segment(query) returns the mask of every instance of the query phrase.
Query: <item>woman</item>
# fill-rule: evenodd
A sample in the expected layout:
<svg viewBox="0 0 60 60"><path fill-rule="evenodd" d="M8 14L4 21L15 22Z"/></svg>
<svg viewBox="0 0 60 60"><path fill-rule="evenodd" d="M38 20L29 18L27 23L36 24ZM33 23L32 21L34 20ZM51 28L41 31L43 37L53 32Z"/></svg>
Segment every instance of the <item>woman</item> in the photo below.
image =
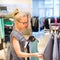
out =
<svg viewBox="0 0 60 60"><path fill-rule="evenodd" d="M25 37L23 36L23 31L24 31L24 29L27 29L28 26L29 18L28 14L26 12L19 11L17 8L13 13L13 18L14 18L14 28L13 31L11 32L11 35L10 35L10 45L9 48L8 48L9 54L8 54L8 59L7 60L11 59L10 60L25 60L25 57L32 57L32 56L41 57L41 54L40 53L26 53L26 52L24 52L24 46L25 46L26 40ZM9 54L11 54L9 55ZM10 57L9 57L10 56Z"/></svg>

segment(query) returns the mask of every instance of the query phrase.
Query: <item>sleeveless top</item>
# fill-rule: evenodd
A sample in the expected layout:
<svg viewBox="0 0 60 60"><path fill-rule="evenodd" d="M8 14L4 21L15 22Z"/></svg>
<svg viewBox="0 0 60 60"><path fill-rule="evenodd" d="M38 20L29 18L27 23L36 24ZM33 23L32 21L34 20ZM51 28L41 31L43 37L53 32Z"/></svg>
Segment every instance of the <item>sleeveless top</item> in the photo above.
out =
<svg viewBox="0 0 60 60"><path fill-rule="evenodd" d="M29 49L30 53L37 53L38 51L38 42L39 42L36 38L35 41L31 42L29 42ZM39 60L39 58L37 57L30 57L29 60Z"/></svg>
<svg viewBox="0 0 60 60"><path fill-rule="evenodd" d="M17 37L15 38L19 41L20 47L22 52L24 52L24 48L26 41L26 40L23 35L23 34L14 29L11 33L10 38L10 45L8 49L8 56L7 60L25 60L25 58L20 57L20 58L17 56L12 44L12 38L15 37Z"/></svg>
<svg viewBox="0 0 60 60"><path fill-rule="evenodd" d="M38 42L39 42L36 38L35 41L31 42L30 40L29 45L30 53L34 53L38 52Z"/></svg>

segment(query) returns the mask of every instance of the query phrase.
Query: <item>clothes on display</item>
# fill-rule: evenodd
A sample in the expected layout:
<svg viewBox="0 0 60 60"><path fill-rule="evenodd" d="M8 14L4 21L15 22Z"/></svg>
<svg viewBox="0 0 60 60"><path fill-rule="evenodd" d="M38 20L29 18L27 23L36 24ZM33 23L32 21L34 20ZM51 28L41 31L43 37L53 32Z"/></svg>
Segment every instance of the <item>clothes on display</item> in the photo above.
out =
<svg viewBox="0 0 60 60"><path fill-rule="evenodd" d="M38 51L38 42L39 42L34 36L30 36L28 39L28 40L25 45L25 49L26 47L28 51L26 52L31 53L37 53ZM39 60L39 58L35 57L30 57L26 60Z"/></svg>
<svg viewBox="0 0 60 60"><path fill-rule="evenodd" d="M4 22L5 27L4 25L5 33L5 43L10 42L10 33L12 32L13 26L13 22L11 20L10 22L8 18L7 21Z"/></svg>
<svg viewBox="0 0 60 60"><path fill-rule="evenodd" d="M50 22L52 23L56 22L54 21L55 19L56 18L52 17Z"/></svg>
<svg viewBox="0 0 60 60"><path fill-rule="evenodd" d="M49 38L48 43L44 51L43 56L43 60L52 60L52 54L53 50L54 38L52 34L51 34Z"/></svg>
<svg viewBox="0 0 60 60"><path fill-rule="evenodd" d="M60 16L58 19L57 17L57 22L60 23Z"/></svg>
<svg viewBox="0 0 60 60"><path fill-rule="evenodd" d="M50 29L49 25L51 24L49 23L54 23L54 25L58 25L56 24L60 23L60 18L48 17L49 18L45 18L44 23L44 28L49 29Z"/></svg>
<svg viewBox="0 0 60 60"><path fill-rule="evenodd" d="M40 18L39 22L40 24L40 31L44 29L44 22L45 18Z"/></svg>
<svg viewBox="0 0 60 60"><path fill-rule="evenodd" d="M2 17L0 17L0 38L3 39L4 39L5 34L4 33L4 18Z"/></svg>
<svg viewBox="0 0 60 60"><path fill-rule="evenodd" d="M38 43L38 42L37 38L34 42L30 42L29 45L29 47L30 53L34 53L38 52L38 45L37 47ZM28 60L38 60L40 59L36 57L32 57Z"/></svg>
<svg viewBox="0 0 60 60"><path fill-rule="evenodd" d="M11 26L5 26L5 43L10 42L10 34L12 31L13 27Z"/></svg>
<svg viewBox="0 0 60 60"><path fill-rule="evenodd" d="M0 45L0 50L4 49L3 48L3 42L5 34L4 33L4 18L2 17L0 17L0 42L1 40Z"/></svg>
<svg viewBox="0 0 60 60"><path fill-rule="evenodd" d="M35 16L31 18L31 24L32 32L38 32L39 28L39 21L38 17Z"/></svg>
<svg viewBox="0 0 60 60"><path fill-rule="evenodd" d="M51 60L58 60L58 47L57 38L57 34L55 33L54 37L54 41L53 52L53 59Z"/></svg>
<svg viewBox="0 0 60 60"><path fill-rule="evenodd" d="M3 39L1 39L0 48L1 51L3 48Z"/></svg>
<svg viewBox="0 0 60 60"><path fill-rule="evenodd" d="M60 17L56 18L51 18L51 23L58 22L56 23L60 23Z"/></svg>
<svg viewBox="0 0 60 60"><path fill-rule="evenodd" d="M44 22L44 27L45 29L49 29L49 22L47 17Z"/></svg>
<svg viewBox="0 0 60 60"><path fill-rule="evenodd" d="M58 60L60 60L60 34L58 39L57 37L58 41L58 52L59 50L58 58L59 56Z"/></svg>
<svg viewBox="0 0 60 60"><path fill-rule="evenodd" d="M51 34L48 42L44 51L43 56L43 60L60 60L60 52L59 54L60 50L59 51L60 47L59 49L60 46L60 42L59 44L60 38L60 32L59 34L56 32L55 32Z"/></svg>

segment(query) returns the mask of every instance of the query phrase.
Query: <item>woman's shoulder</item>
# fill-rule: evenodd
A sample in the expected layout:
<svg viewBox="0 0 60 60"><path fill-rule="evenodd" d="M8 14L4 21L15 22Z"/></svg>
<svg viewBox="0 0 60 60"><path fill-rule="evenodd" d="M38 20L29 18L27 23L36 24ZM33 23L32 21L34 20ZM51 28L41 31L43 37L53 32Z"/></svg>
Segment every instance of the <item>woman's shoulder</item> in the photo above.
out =
<svg viewBox="0 0 60 60"><path fill-rule="evenodd" d="M16 34L14 35L18 34L16 35L22 35L22 33L17 31L18 30L13 29L15 30L12 30L11 34Z"/></svg>
<svg viewBox="0 0 60 60"><path fill-rule="evenodd" d="M23 38L23 35L22 34L15 30L13 30L10 35L11 39L13 36L17 38L18 40Z"/></svg>

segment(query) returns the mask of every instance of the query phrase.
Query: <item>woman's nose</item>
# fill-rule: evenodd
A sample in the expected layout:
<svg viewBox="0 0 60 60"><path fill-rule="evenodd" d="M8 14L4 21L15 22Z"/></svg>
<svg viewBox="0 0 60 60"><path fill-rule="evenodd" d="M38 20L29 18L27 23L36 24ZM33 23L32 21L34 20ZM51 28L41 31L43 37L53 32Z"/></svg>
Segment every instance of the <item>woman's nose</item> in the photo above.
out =
<svg viewBox="0 0 60 60"><path fill-rule="evenodd" d="M28 24L27 25L26 23L25 28L28 28Z"/></svg>

